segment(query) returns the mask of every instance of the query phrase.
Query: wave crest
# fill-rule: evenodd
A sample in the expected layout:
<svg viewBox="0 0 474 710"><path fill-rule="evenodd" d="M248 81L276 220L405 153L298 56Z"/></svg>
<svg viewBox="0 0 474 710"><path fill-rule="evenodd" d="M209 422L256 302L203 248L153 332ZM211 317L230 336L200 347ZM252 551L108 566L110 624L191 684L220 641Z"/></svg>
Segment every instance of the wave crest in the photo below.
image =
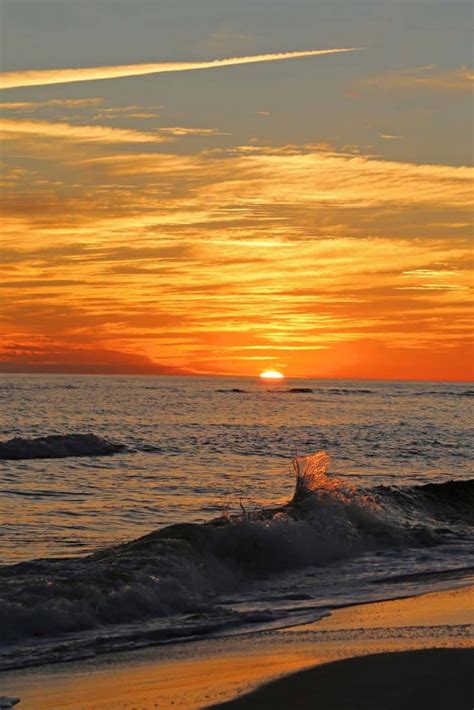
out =
<svg viewBox="0 0 474 710"><path fill-rule="evenodd" d="M130 542L108 548L83 558L38 560L0 568L0 625L4 639L12 641L80 632L102 628L185 614L204 614L221 594L233 592L247 584L275 573L312 566L319 567L373 550L431 546L443 541L443 535L460 531L460 524L469 524L468 511L472 511L473 481L454 482L399 488L380 487L368 490L354 489L328 474L330 456L322 451L312 456L297 458L294 463L296 478L295 495L289 503L283 506L221 517L207 523L172 525Z"/></svg>
<svg viewBox="0 0 474 710"><path fill-rule="evenodd" d="M17 437L0 443L0 460L17 460L40 459L63 458L77 456L102 456L115 454L126 450L126 446L108 441L92 434L69 434L65 435L53 435L28 439Z"/></svg>

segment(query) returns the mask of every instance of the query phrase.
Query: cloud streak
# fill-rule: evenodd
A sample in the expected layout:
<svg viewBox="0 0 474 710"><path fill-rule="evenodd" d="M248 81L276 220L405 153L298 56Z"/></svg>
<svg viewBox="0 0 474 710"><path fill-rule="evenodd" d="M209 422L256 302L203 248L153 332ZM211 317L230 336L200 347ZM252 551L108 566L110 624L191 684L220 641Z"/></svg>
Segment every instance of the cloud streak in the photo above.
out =
<svg viewBox="0 0 474 710"><path fill-rule="evenodd" d="M146 133L130 129L124 129L98 125L78 125L62 122L54 123L42 121L33 121L6 119L0 119L0 136L4 140L18 140L27 135L78 142L121 143L137 143L166 142L172 139L157 133Z"/></svg>
<svg viewBox="0 0 474 710"><path fill-rule="evenodd" d="M197 62L172 62L94 67L27 70L0 73L0 90L30 86L35 86L110 79L161 73L220 68L230 66L283 60L356 51L361 48L331 48L333 49L310 50L237 57Z"/></svg>

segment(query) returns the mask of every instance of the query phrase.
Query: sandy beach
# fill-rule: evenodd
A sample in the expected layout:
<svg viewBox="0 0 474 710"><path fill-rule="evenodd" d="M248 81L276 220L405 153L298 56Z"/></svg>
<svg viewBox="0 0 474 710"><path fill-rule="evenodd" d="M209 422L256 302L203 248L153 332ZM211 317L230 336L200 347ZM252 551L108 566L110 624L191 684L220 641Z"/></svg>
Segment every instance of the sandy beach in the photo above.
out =
<svg viewBox="0 0 474 710"><path fill-rule="evenodd" d="M244 697L214 706L216 710L220 708L255 710L298 707L303 710L317 708L331 709L390 710L452 707L460 710L472 707L473 687L471 678L474 658L474 649L432 649L428 650L369 655L322 665L273 682Z"/></svg>
<svg viewBox="0 0 474 710"><path fill-rule="evenodd" d="M19 710L96 710L133 708L137 710L184 708L191 710L225 703L225 707L252 708L380 708L471 708L473 703L468 699L469 668L474 660L469 626L473 620L473 587L462 587L421 596L344 608L313 624L273 631L159 647L128 653L111 654L85 660L4 673L0 681L0 695L20 697Z"/></svg>

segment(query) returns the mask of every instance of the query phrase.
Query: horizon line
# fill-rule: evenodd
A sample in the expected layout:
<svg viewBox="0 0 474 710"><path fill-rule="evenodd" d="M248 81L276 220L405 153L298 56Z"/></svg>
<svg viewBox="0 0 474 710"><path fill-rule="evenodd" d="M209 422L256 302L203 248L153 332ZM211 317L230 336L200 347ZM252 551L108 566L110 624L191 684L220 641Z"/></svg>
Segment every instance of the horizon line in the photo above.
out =
<svg viewBox="0 0 474 710"><path fill-rule="evenodd" d="M0 375L21 376L27 375L48 376L126 377L182 377L186 378L191 377L239 379L253 379L263 381L259 373L253 374L198 373L188 372L177 373L129 372L103 372L55 371L9 370L0 368ZM474 380L458 379L441 379L397 378L342 376L331 376L315 375L311 376L295 375L284 375L283 379L290 380L332 380L378 382L442 383L454 383L470 385L474 385Z"/></svg>

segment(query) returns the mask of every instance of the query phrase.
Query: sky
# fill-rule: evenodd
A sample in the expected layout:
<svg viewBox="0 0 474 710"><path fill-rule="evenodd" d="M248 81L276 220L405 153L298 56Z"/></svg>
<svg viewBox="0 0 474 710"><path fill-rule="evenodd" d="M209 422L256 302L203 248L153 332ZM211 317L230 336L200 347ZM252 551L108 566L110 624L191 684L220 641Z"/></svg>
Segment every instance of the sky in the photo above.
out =
<svg viewBox="0 0 474 710"><path fill-rule="evenodd" d="M2 174L1 372L255 375L274 368L291 377L460 380L472 379L472 93L472 3L453 0L1 0L0 126Z"/></svg>

